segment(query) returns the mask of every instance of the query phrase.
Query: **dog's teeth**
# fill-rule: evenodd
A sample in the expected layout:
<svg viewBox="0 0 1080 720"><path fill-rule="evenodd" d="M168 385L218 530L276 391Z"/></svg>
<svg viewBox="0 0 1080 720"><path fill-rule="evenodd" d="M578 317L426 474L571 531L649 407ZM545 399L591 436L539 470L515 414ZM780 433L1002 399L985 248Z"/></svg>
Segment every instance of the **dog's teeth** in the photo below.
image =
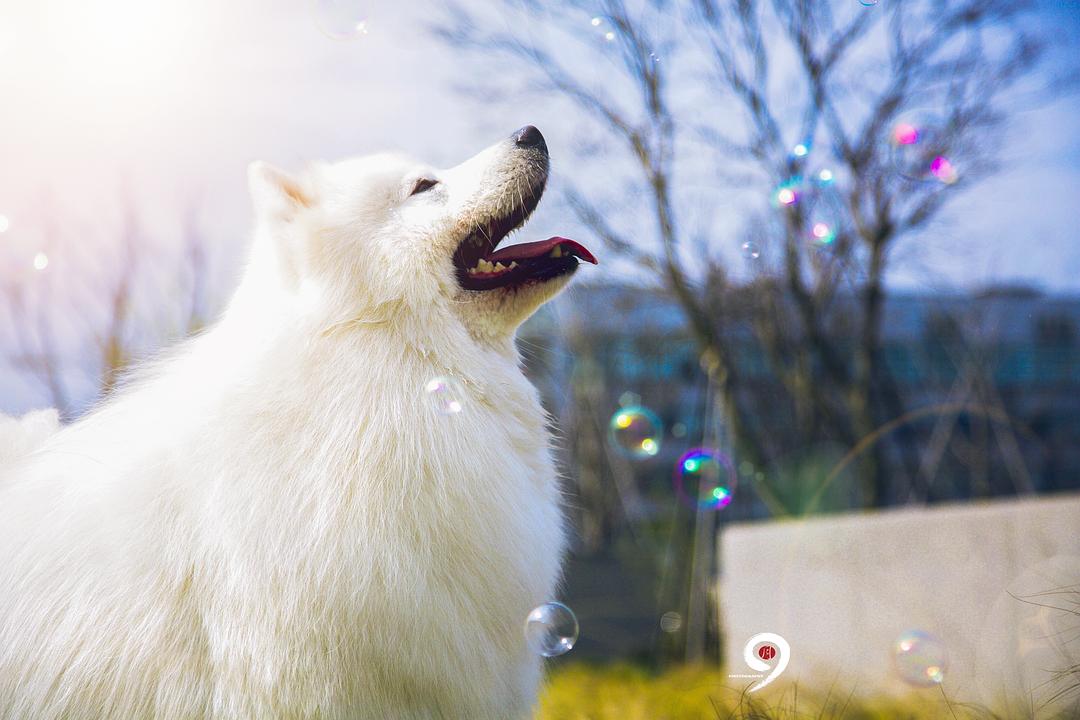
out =
<svg viewBox="0 0 1080 720"><path fill-rule="evenodd" d="M556 246L550 254L550 257L555 258L561 258L563 254L561 246Z"/></svg>
<svg viewBox="0 0 1080 720"><path fill-rule="evenodd" d="M495 271L502 272L507 271L505 270L509 269L500 262L496 262L494 266Z"/></svg>
<svg viewBox="0 0 1080 720"><path fill-rule="evenodd" d="M510 265L507 268L511 270L517 267L518 265L515 261L511 261Z"/></svg>

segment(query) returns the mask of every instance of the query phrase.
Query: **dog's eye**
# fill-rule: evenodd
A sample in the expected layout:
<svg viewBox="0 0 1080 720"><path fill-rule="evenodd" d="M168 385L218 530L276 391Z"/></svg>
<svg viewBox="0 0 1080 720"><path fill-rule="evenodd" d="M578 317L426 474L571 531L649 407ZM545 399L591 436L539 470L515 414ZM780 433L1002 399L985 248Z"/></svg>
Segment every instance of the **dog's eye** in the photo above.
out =
<svg viewBox="0 0 1080 720"><path fill-rule="evenodd" d="M436 186L439 181L427 178L419 178L411 191L410 196L425 192Z"/></svg>

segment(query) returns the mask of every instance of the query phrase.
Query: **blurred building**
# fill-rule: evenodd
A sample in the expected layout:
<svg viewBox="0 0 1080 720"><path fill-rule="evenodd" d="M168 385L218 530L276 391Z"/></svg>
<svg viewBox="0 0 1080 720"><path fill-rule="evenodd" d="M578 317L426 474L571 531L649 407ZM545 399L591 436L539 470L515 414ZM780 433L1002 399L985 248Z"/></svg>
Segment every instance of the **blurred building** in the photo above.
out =
<svg viewBox="0 0 1080 720"><path fill-rule="evenodd" d="M895 426L880 439L899 479L904 453L920 466L892 489L890 504L1050 492L1080 487L1080 297L1044 295L1029 288L1001 287L973 294L889 295L884 312L883 362L890 382L894 383L909 418L882 418ZM674 460L690 446L715 444L713 428L707 427L707 382L678 303L658 291L633 286L577 286L527 324L521 335L526 364L568 439L566 460L571 477L624 473L633 480L631 496L618 499L622 512L646 512L652 502L664 502ZM780 396L779 383L749 322L735 319L725 337L765 427L793 449L790 463L756 469L734 457L744 491L761 477L791 491L784 499L789 512L800 514L800 495L830 474L850 449L825 437L795 438L789 409L768 399ZM606 422L622 403L638 399L661 418L664 428L660 454L642 461L628 461L608 447ZM740 492L727 515L743 518L771 514L751 493ZM847 470L832 481L828 503L811 509L840 510L853 499L844 493ZM832 340L843 352L854 340L839 333Z"/></svg>
<svg viewBox="0 0 1080 720"><path fill-rule="evenodd" d="M518 336L527 369L555 420L576 544L567 572L565 595L580 617L582 632L575 659L640 658L656 663L718 656L723 637L710 588L720 569L712 534L733 521L860 510L859 452L821 429L800 430L789 401L749 318L758 288L736 289L724 301L724 337L741 376L739 391L782 454L762 468L739 456L726 433L696 347L677 302L659 291L633 286L575 286L529 321ZM855 444L880 443L888 484L887 505L920 505L994 497L1043 495L1080 487L1080 297L1046 296L1030 289L1004 287L971 294L894 294L886 298L881 363L898 400L896 412L882 410L880 432ZM736 485L732 503L720 511L701 514L676 496L673 479L681 453L699 446L717 447L731 455ZM627 457L608 434L611 417L629 402L649 407L663 423L654 457ZM830 341L848 358L855 343L841 316L857 299L838 297Z"/></svg>

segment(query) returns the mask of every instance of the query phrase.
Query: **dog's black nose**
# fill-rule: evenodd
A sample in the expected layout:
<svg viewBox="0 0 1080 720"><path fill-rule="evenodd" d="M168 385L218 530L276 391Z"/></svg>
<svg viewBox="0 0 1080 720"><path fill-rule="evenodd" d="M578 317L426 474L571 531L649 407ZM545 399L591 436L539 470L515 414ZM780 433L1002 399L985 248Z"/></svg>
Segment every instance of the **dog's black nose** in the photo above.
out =
<svg viewBox="0 0 1080 720"><path fill-rule="evenodd" d="M533 125L527 125L516 131L513 135L513 139L518 147L533 149L541 149L546 151L546 144L543 136L539 130Z"/></svg>

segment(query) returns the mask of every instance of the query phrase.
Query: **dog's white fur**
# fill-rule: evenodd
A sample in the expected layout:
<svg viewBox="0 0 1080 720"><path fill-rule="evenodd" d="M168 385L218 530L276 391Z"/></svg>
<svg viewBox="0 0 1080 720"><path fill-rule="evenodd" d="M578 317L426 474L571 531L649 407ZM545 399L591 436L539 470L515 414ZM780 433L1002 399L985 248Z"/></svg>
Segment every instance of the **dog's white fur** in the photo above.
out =
<svg viewBox="0 0 1080 720"><path fill-rule="evenodd" d="M9 457L0 474L0 719L9 720L252 718L510 718L527 716L539 681L540 663L526 648L521 628L530 609L553 596L565 543L559 493L538 395L522 375L512 337L515 327L565 283L565 277L512 292L469 293L457 286L450 259L455 246L471 228L514 204L546 168L505 141L451 170L439 171L396 156L378 156L313 167L298 179L259 162L249 171L257 221L251 259L236 295L219 323L154 365L93 413L48 437L23 425L7 427L0 442ZM433 412L424 384L435 375L453 375L464 385L464 411L448 417ZM437 188L408 197L418 176L438 178Z"/></svg>

